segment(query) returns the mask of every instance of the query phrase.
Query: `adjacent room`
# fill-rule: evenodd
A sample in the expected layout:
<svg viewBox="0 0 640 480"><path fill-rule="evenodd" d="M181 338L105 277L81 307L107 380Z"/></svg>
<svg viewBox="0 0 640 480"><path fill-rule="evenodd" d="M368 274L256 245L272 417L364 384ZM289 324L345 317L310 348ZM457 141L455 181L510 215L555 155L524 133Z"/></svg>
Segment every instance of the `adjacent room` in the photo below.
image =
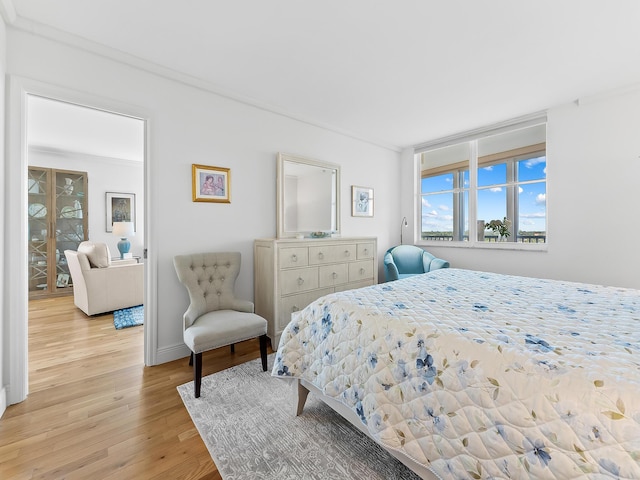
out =
<svg viewBox="0 0 640 480"><path fill-rule="evenodd" d="M0 364L0 478L201 479L640 478L640 259L636 246L640 224L634 220L640 164L640 4L634 0L508 1L296 2L292 0L167 2L4 0L0 2L0 149L3 153Z"/></svg>

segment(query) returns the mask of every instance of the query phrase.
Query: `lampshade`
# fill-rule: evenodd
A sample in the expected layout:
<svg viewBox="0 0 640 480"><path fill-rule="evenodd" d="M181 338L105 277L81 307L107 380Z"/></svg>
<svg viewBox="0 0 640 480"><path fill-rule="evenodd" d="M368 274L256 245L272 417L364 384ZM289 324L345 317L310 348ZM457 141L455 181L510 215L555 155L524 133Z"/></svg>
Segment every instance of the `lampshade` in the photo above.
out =
<svg viewBox="0 0 640 480"><path fill-rule="evenodd" d="M133 222L113 222L113 235L123 238L134 236L134 227Z"/></svg>

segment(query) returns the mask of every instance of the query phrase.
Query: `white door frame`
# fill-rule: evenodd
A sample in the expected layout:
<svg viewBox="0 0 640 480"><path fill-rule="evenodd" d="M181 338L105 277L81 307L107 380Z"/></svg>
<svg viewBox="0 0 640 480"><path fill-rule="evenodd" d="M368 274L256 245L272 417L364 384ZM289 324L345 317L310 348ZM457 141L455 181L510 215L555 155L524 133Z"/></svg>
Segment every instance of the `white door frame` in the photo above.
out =
<svg viewBox="0 0 640 480"><path fill-rule="evenodd" d="M9 94L7 125L5 177L5 233L4 308L3 317L8 324L6 348L3 360L9 374L6 392L8 405L24 401L28 393L28 314L27 239L27 174L28 170L27 145L27 94L37 95L87 107L139 118L145 122L144 147L144 229L145 233L144 246L147 256L145 263L145 282L144 359L145 365L155 365L157 356L157 334L156 293L157 289L156 274L155 238L153 224L150 220L153 208L153 185L151 181L153 168L150 161L149 150L150 115L142 108L97 96L83 93L16 76L10 76L8 80Z"/></svg>

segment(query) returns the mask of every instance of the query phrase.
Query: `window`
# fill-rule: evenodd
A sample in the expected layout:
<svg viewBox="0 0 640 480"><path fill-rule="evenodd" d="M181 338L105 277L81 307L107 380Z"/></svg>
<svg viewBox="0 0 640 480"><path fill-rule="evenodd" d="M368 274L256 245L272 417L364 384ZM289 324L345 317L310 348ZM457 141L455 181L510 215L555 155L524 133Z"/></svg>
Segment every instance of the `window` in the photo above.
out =
<svg viewBox="0 0 640 480"><path fill-rule="evenodd" d="M421 210L422 240L461 240L468 235L469 187L469 146L465 143L437 149L424 153L421 159L421 166L422 178L421 182L422 200Z"/></svg>
<svg viewBox="0 0 640 480"><path fill-rule="evenodd" d="M546 243L546 124L541 124L507 128L441 147L425 148L416 155L420 162L421 220L421 239L429 241L453 241L468 242L471 236L478 242L494 242L500 239L497 233L485 228L485 224L493 220L509 219L509 235L505 241L523 243Z"/></svg>

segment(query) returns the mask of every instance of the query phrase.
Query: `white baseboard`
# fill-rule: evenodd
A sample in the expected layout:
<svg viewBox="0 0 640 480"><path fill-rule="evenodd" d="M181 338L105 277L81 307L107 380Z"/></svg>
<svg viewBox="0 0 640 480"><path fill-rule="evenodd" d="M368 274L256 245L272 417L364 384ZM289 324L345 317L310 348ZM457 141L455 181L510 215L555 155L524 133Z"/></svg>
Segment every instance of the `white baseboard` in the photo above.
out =
<svg viewBox="0 0 640 480"><path fill-rule="evenodd" d="M1 418L6 410L7 406L7 399L5 386L0 389L0 418Z"/></svg>
<svg viewBox="0 0 640 480"><path fill-rule="evenodd" d="M179 359L184 358L189 356L191 352L187 346L183 344L178 344L166 347L158 348L156 358L158 364L170 362Z"/></svg>

